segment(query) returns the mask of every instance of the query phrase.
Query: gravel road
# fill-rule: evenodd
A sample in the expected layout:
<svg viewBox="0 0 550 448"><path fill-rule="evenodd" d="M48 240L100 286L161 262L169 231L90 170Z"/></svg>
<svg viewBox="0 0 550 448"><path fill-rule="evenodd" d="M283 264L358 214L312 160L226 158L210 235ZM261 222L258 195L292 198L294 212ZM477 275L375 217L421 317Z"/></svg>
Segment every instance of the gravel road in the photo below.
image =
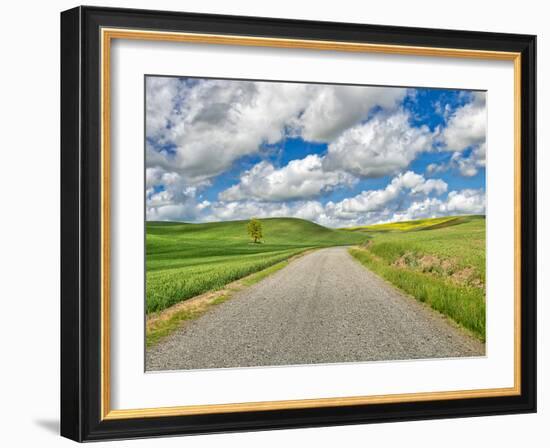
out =
<svg viewBox="0 0 550 448"><path fill-rule="evenodd" d="M296 260L283 269L255 285L236 294L232 299L213 308L200 318L189 322L160 343L146 351L146 370L162 370L303 364L475 356L484 355L484 345L466 334L426 306L403 294L355 261L343 246L315 251Z"/></svg>

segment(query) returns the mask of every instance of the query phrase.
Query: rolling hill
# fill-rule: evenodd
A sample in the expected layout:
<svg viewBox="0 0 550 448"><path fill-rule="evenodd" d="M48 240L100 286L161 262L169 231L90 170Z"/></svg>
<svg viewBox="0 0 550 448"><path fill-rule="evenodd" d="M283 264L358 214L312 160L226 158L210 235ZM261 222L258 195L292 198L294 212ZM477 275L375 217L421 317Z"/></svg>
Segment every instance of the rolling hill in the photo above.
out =
<svg viewBox="0 0 550 448"><path fill-rule="evenodd" d="M396 231L401 232L405 231L432 230L461 224L475 220L485 220L484 216L480 215L466 215L462 216L450 216L437 218L417 219L419 220L401 221L381 224L351 227L342 229L343 230L355 232L392 232Z"/></svg>
<svg viewBox="0 0 550 448"><path fill-rule="evenodd" d="M246 231L247 221L236 221L195 224L172 222L146 222L146 313L157 312L183 300L190 298L207 291L218 289L233 281L276 264L309 249L334 246L362 244L368 236L363 234L334 229L330 229L306 220L290 218L261 219L264 237L261 244L252 243Z"/></svg>

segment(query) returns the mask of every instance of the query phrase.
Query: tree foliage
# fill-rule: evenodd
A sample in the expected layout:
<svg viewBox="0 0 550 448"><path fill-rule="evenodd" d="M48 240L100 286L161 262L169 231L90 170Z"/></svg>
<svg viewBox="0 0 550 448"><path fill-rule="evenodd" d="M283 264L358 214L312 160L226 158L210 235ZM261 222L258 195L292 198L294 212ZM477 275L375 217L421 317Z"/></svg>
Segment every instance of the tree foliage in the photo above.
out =
<svg viewBox="0 0 550 448"><path fill-rule="evenodd" d="M262 224L258 219L254 218L253 218L248 222L247 229L248 233L251 238L252 238L254 243L258 243L263 237L263 233Z"/></svg>

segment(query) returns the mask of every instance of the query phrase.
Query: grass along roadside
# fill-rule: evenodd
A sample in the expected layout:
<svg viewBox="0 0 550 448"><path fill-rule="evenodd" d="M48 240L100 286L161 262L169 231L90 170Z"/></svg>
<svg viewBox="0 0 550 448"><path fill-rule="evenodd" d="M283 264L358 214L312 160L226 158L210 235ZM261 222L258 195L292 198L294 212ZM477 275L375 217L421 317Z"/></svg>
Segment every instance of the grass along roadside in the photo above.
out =
<svg viewBox="0 0 550 448"><path fill-rule="evenodd" d="M206 293L185 301L180 302L160 312L147 315L146 328L146 346L150 347L177 329L186 321L192 320L201 316L213 307L222 303L229 299L236 293L247 287L251 286L282 269L288 265L293 260L311 252L311 250L303 252L289 259L282 261L263 270L249 275L227 285L222 289L215 291Z"/></svg>
<svg viewBox="0 0 550 448"><path fill-rule="evenodd" d="M444 222L424 222L419 230L403 230L386 225L379 233L371 226L369 233L371 238L366 245L350 249L350 254L371 270L413 297L437 310L468 330L480 340L485 341L485 220L483 216L460 217L458 222L451 220Z"/></svg>

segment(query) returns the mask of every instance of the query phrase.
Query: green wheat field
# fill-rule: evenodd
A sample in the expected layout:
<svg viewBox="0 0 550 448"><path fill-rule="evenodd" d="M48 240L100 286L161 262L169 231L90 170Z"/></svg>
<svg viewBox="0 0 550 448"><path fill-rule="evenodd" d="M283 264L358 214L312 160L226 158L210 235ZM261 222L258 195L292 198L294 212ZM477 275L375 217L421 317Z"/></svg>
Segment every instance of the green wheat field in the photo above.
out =
<svg viewBox="0 0 550 448"><path fill-rule="evenodd" d="M147 222L146 231L146 265L147 269L146 282L146 309L148 313L159 311L178 302L208 291L222 288L226 284L255 272L259 271L310 249L335 246L361 244L367 239L367 235L339 230L329 229L309 221L291 218L261 219L264 236L261 244L252 243L247 233L247 221L239 221L198 224Z"/></svg>
<svg viewBox="0 0 550 448"><path fill-rule="evenodd" d="M240 221L193 224L170 222L146 222L146 310L148 314L161 311L175 304L203 293L223 288L228 283L273 266L294 256L312 249L335 246L350 246L349 252L359 262L398 288L447 316L481 340L485 340L485 216L456 216L342 229L330 229L305 220L290 218L261 219L264 236L260 244L252 243L246 231L248 221Z"/></svg>

